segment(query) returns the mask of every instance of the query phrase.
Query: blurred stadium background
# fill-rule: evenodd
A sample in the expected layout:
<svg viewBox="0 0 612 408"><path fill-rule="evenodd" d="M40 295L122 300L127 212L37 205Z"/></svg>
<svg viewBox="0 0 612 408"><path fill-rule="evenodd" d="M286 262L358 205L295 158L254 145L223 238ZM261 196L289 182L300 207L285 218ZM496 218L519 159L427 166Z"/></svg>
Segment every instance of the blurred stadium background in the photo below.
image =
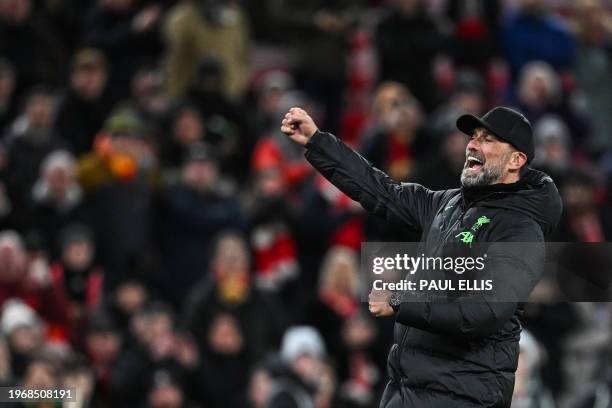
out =
<svg viewBox="0 0 612 408"><path fill-rule="evenodd" d="M359 301L358 257L361 241L417 241L417 234L369 217L309 167L300 149L279 133L280 120L289 107L299 105L312 112L321 128L335 133L396 179L423 183L433 189L457 188L467 139L453 125L460 113L481 114L496 104L518 107L533 123L537 148L535 166L552 174L563 195L566 211L553 241L604 242L612 239L609 192L612 182L612 2L593 0L357 0L0 0L0 384L39 387L77 386L79 401L71 407L297 407L375 407L386 378L385 359L392 340L392 319L373 320ZM555 303L545 287L527 308L513 407L612 408L610 357L612 309L609 303Z"/></svg>

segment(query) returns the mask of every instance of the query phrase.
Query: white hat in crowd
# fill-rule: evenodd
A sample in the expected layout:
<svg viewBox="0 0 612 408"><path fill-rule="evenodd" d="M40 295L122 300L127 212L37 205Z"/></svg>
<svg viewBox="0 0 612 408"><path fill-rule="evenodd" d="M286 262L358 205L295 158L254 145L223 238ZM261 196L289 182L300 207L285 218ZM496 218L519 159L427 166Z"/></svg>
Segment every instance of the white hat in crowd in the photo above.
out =
<svg viewBox="0 0 612 408"><path fill-rule="evenodd" d="M318 331L314 328L310 326L295 326L288 329L285 333L283 337L281 349L281 355L284 360L290 362L303 355L309 355L317 357L324 357L326 353L324 341Z"/></svg>

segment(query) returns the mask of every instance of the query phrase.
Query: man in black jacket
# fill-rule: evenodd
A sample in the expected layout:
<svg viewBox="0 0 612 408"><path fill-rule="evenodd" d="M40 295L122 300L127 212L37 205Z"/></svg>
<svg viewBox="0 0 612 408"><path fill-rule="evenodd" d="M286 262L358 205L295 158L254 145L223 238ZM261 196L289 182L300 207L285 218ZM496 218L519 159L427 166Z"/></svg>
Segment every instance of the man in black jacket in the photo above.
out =
<svg viewBox="0 0 612 408"><path fill-rule="evenodd" d="M470 137L466 150L466 161L461 176L462 189L432 191L418 184L395 182L331 134L319 131L311 118L302 109L292 108L284 118L281 130L293 140L306 147L306 159L320 172L347 195L358 202L369 212L421 231L421 241L435 248L447 243L451 244L466 237L462 234L484 216L489 220L486 226L471 232L470 243L543 242L545 236L555 228L561 213L561 200L552 179L545 174L528 167L534 155L531 126L522 114L499 106L480 118L470 115L459 117L457 127ZM498 302L395 302L392 295L389 299L370 298L370 311L377 316L396 316L395 341L388 358L390 380L381 401L381 407L510 407L519 352L518 344L521 328L522 305L518 301ZM513 266L503 270L514 274L517 266L536 278L541 272L533 256L499 253L500 264Z"/></svg>

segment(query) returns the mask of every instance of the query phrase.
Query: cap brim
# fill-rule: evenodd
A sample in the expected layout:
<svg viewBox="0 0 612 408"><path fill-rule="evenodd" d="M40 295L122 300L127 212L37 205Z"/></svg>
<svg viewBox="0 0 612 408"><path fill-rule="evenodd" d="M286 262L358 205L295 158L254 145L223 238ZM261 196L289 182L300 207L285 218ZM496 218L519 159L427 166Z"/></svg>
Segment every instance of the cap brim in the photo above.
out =
<svg viewBox="0 0 612 408"><path fill-rule="evenodd" d="M500 140L507 143L512 144L505 137L501 136L499 132L494 129L488 124L481 119L473 115L469 114L464 114L458 118L456 124L458 129L462 132L469 136L473 135L475 129L480 128L485 128L492 134Z"/></svg>
<svg viewBox="0 0 612 408"><path fill-rule="evenodd" d="M480 127L484 128L496 135L498 134L492 129L483 121L479 118L473 115L469 114L464 114L457 119L456 125L459 130L469 136L473 136L474 130Z"/></svg>

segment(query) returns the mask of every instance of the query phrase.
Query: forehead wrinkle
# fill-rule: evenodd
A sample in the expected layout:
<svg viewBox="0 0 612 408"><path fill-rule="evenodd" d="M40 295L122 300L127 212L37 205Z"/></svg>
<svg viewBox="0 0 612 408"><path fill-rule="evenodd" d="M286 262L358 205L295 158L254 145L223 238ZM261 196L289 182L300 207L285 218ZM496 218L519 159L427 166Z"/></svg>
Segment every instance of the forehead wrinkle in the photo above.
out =
<svg viewBox="0 0 612 408"><path fill-rule="evenodd" d="M496 141L500 141L500 139L494 134L487 129L482 127L479 127L474 130L473 136L480 137L484 137L489 136L493 137Z"/></svg>

